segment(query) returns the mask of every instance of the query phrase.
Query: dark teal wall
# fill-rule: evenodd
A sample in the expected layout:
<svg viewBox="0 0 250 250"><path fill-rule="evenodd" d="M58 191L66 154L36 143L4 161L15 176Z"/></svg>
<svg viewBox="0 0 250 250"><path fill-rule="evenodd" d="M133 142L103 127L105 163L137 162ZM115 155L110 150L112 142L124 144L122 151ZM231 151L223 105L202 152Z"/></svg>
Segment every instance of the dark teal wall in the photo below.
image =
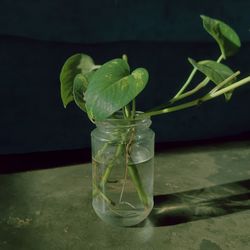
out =
<svg viewBox="0 0 250 250"><path fill-rule="evenodd" d="M125 40L170 41L205 41L209 40L206 34L202 31L199 19L199 14L205 14L220 18L236 27L242 39L249 41L250 37L246 31L250 28L249 19L250 1L246 0L226 0L192 1L185 0L174 1L158 0L154 1L150 0L93 0L89 1L79 0L57 0L49 1L27 0L1 0L0 17L0 34L5 34L21 36L51 41L57 41L89 43L118 41Z"/></svg>
<svg viewBox="0 0 250 250"><path fill-rule="evenodd" d="M144 66L150 71L150 81L147 87L138 100L138 106L144 110L165 101L172 96L187 76L191 68L186 59L190 57L197 59L217 58L219 52L217 47L203 29L199 17L200 12L224 20L235 28L243 39L243 46L238 55L227 62L234 69L240 69L243 75L250 75L250 44L249 37L250 19L247 14L241 14L250 9L250 1L213 1L209 3L188 4L184 1L94 1L88 4L84 1L17 1L0 1L0 73L1 77L0 106L0 154L69 149L89 147L90 143L89 133L93 127L84 114L73 105L65 110L62 105L59 94L59 83L58 76L62 65L66 58L74 53L83 52L92 55L98 64L127 53L132 67ZM157 141L181 141L213 138L250 132L250 85L243 89L237 90L231 102L225 103L222 98L210 102L199 107L153 119L153 128L157 134Z"/></svg>

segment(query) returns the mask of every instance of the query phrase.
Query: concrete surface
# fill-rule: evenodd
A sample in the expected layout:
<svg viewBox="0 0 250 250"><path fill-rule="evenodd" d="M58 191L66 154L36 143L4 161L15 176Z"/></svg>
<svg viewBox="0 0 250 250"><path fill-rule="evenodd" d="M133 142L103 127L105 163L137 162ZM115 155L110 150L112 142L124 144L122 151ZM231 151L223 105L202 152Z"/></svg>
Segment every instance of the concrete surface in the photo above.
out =
<svg viewBox="0 0 250 250"><path fill-rule="evenodd" d="M245 250L250 249L250 191L250 142L240 142L221 145L196 147L187 149L174 150L158 153L155 158L155 207L147 220L136 227L124 228L113 227L102 222L95 214L91 206L91 164L70 166L46 170L33 171L8 175L0 175L0 250L59 250L63 249L76 250L88 249L149 250L159 250L163 249L172 250Z"/></svg>

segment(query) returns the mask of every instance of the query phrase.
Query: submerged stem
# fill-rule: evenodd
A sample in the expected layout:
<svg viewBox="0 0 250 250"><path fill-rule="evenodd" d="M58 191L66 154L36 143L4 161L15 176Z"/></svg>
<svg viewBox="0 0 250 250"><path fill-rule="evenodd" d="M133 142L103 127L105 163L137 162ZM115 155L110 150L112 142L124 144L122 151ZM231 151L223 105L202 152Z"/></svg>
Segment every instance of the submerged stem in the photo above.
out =
<svg viewBox="0 0 250 250"><path fill-rule="evenodd" d="M104 201L114 206L116 205L115 202L108 198L94 183L93 188L93 195L94 197L98 195L100 195Z"/></svg>
<svg viewBox="0 0 250 250"><path fill-rule="evenodd" d="M117 147L116 150L114 158L109 162L107 167L105 171L103 176L102 177L100 182L100 186L103 188L105 185L111 173L112 169L114 165L114 162L121 152L123 145L121 142Z"/></svg>
<svg viewBox="0 0 250 250"><path fill-rule="evenodd" d="M135 164L129 164L128 166L128 170L132 181L134 184L137 191L139 197L142 203L145 207L146 208L148 208L149 204L149 203L147 195L144 190L139 173Z"/></svg>
<svg viewBox="0 0 250 250"><path fill-rule="evenodd" d="M128 143L127 144L125 148L125 167L124 180L121 193L120 196L119 203L123 202L122 201L122 198L124 191L127 179L128 167L129 156L130 154L133 138L134 140L135 128L132 128L132 131L131 136Z"/></svg>
<svg viewBox="0 0 250 250"><path fill-rule="evenodd" d="M101 191L100 196L105 201L111 204L116 204L105 195L105 186L111 173L114 166L117 158L121 155L123 149L125 146L125 165L124 180L121 191L119 201L120 204L126 204L132 207L134 206L127 202L122 200L127 180L128 176L129 175L134 186L143 205L147 208L149 203L148 202L147 194L145 193L140 176L135 164L133 164L133 160L131 158L131 149L132 145L135 135L136 128L133 126L132 130L126 131L126 133L121 136L121 142L117 146L114 157L110 161L107 166L101 178L99 185L95 189L95 196ZM105 146L97 154L100 158L105 148Z"/></svg>

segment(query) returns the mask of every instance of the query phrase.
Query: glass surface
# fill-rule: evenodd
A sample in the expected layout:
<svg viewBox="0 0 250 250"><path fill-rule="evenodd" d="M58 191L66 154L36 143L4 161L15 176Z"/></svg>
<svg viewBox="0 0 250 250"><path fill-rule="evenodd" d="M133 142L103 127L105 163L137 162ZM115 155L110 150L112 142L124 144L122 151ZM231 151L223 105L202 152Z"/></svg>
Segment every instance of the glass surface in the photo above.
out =
<svg viewBox="0 0 250 250"><path fill-rule="evenodd" d="M120 226L131 226L139 223L145 219L153 208L153 190L154 168L153 158L154 156L154 133L149 127L151 123L150 119L146 119L133 121L125 121L118 118L116 119L110 119L104 122L97 123L97 128L93 130L91 134L92 142L92 162L93 192L93 207L98 216L106 222Z"/></svg>

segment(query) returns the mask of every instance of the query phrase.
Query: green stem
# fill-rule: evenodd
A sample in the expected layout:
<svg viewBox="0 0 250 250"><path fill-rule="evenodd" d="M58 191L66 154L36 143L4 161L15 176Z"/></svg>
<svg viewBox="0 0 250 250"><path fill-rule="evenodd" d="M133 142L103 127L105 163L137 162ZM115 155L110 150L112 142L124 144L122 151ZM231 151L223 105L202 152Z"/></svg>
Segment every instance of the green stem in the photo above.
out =
<svg viewBox="0 0 250 250"><path fill-rule="evenodd" d="M126 119L130 117L131 117L130 105L128 103L126 106L122 108L124 117ZM126 54L123 54L122 57L122 59L128 63L128 58Z"/></svg>
<svg viewBox="0 0 250 250"><path fill-rule="evenodd" d="M119 203L123 202L122 201L122 199L126 183L127 180L128 166L129 157L132 144L134 137L135 132L135 128L133 127L131 131L131 135L129 140L128 141L128 142L125 147L125 166L124 179L122 187L122 191L121 191Z"/></svg>
<svg viewBox="0 0 250 250"><path fill-rule="evenodd" d="M220 63L224 58L225 57L221 54L219 58L218 58L216 62Z"/></svg>
<svg viewBox="0 0 250 250"><path fill-rule="evenodd" d="M147 195L144 190L139 173L135 164L129 164L129 157L131 162L133 162L130 153L132 145L135 135L135 128L132 128L131 134L128 142L126 146L126 153L125 151L126 157L126 161L125 159L126 164L124 177L124 181L120 197L120 203L122 200L122 198L124 190L126 183L127 177L127 173L129 173L129 175L134 185L140 200L141 200L142 204L147 208L149 204Z"/></svg>
<svg viewBox="0 0 250 250"><path fill-rule="evenodd" d="M182 87L178 92L170 101L170 103L173 103L179 100L191 95L195 93L202 88L206 86L206 85L209 81L209 78L207 77L199 84L193 89L183 94L182 94L186 88L187 88L197 71L197 70L198 69L194 68L189 76L187 80ZM220 55L216 62L220 62L224 59L223 55Z"/></svg>
<svg viewBox="0 0 250 250"><path fill-rule="evenodd" d="M115 202L108 198L96 185L95 183L93 186L93 195L94 197L98 195L99 195L101 196L103 200L112 205L115 206Z"/></svg>
<svg viewBox="0 0 250 250"><path fill-rule="evenodd" d="M191 107L199 105L204 102L219 96L235 89L245 84L250 82L250 76L249 76L237 82L219 90L214 93L209 93L203 97L194 100L183 104L172 107L167 108L160 110L144 113L138 116L139 117L149 117L173 112Z"/></svg>
<svg viewBox="0 0 250 250"><path fill-rule="evenodd" d="M226 79L219 84L210 91L209 94L213 94L214 93L220 89L224 86L230 81L235 79L240 73L240 71L238 71L236 72Z"/></svg>
<svg viewBox="0 0 250 250"><path fill-rule="evenodd" d="M92 68L92 70L94 70L98 69L103 65L94 65Z"/></svg>
<svg viewBox="0 0 250 250"><path fill-rule="evenodd" d="M130 105L128 104L122 108L123 115L124 119L129 119L131 116Z"/></svg>
<svg viewBox="0 0 250 250"><path fill-rule="evenodd" d="M209 94L208 96L212 97L210 99L214 98L223 94L231 91L243 85L245 85L245 84L250 82L250 76L249 76L245 78L226 87L219 90L214 93Z"/></svg>
<svg viewBox="0 0 250 250"><path fill-rule="evenodd" d="M128 103L125 107L125 117L126 119L131 117L131 113L130 106Z"/></svg>
<svg viewBox="0 0 250 250"><path fill-rule="evenodd" d="M209 81L209 78L206 77L203 81L199 83L196 87L191 90L184 93L185 94L179 95L179 96L175 98L170 100L170 102L171 104L177 101L192 95L199 91L202 88L206 86Z"/></svg>
<svg viewBox="0 0 250 250"><path fill-rule="evenodd" d="M95 160L95 161L100 162L100 159L99 158L103 153L106 149L109 144L109 142L106 142L102 147L102 148L98 150L97 154L94 156Z"/></svg>
<svg viewBox="0 0 250 250"><path fill-rule="evenodd" d="M132 107L131 118L133 119L135 117L136 111L136 102L135 97L132 101Z"/></svg>
<svg viewBox="0 0 250 250"><path fill-rule="evenodd" d="M111 173L112 169L114 165L114 162L116 159L120 154L122 150L123 146L122 142L117 146L114 158L109 162L107 167L102 177L100 182L100 186L103 188L105 185Z"/></svg>
<svg viewBox="0 0 250 250"><path fill-rule="evenodd" d="M126 138L130 133L128 132L124 135L122 137L122 142L117 147L114 158L110 161L101 179L99 186L101 188L95 187L95 191L94 194L97 195L99 191L100 192L100 196L107 202L113 205L116 204L106 196L101 190L105 190L105 184L106 184L114 166L114 163L117 157L120 155L123 148L126 145L126 166L124 178L124 184L122 188L120 199L120 202L122 202L122 196L124 191L126 179L127 177L127 171L134 185L139 197L141 201L145 207L148 207L148 199L143 187L136 165L132 164L128 164L128 157L130 157L130 152L132 143L134 136L134 131L132 131L131 137L128 143L126 144L125 142L127 138Z"/></svg>
<svg viewBox="0 0 250 250"><path fill-rule="evenodd" d="M123 54L122 57L122 59L128 63L128 58L126 54Z"/></svg>
<svg viewBox="0 0 250 250"><path fill-rule="evenodd" d="M177 93L172 99L173 100L179 97L184 91L188 86L193 78L197 71L196 67L195 69L194 67L190 74L187 80L181 88Z"/></svg>
<svg viewBox="0 0 250 250"><path fill-rule="evenodd" d="M141 201L146 208L148 207L149 203L147 195L144 190L139 173L136 166L137 165L131 164L129 165L128 166L128 171L132 181L135 186L136 189L139 197Z"/></svg>

